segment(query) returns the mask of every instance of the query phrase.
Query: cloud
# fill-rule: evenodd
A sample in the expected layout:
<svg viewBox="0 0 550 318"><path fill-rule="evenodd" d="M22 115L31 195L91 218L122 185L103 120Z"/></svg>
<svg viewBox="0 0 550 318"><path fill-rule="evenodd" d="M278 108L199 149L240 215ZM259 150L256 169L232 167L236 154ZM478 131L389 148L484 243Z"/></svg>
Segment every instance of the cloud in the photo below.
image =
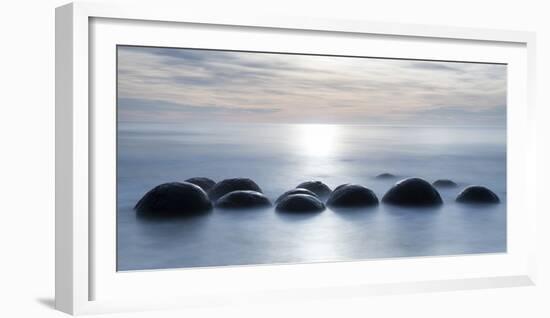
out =
<svg viewBox="0 0 550 318"><path fill-rule="evenodd" d="M457 126L487 126L491 127L504 125L506 121L506 108L501 105L483 109L473 108L466 108L443 106L425 110L416 114L418 124L427 123L442 122Z"/></svg>
<svg viewBox="0 0 550 318"><path fill-rule="evenodd" d="M238 114L266 114L280 111L280 109L274 108L267 108L263 107L251 108L235 106L231 107L224 106L202 105L190 105L165 101L159 100L153 100L126 98L119 98L117 103L120 121L127 121L132 118L140 118L141 115L153 115L152 118L163 119L161 115L170 114L169 118L164 118L169 121L175 121L191 117L203 117L203 119L215 118L222 119L226 116Z"/></svg>
<svg viewBox="0 0 550 318"><path fill-rule="evenodd" d="M406 125L424 120L427 112L439 109L456 112L451 116L441 114L441 123L465 124L471 120L470 113L490 112L496 109L506 110L506 65L337 57L184 49L154 48L121 46L118 50L118 93L122 110L119 114L121 120L171 120L194 119L230 122L248 121L261 122L282 122L387 123L401 122Z"/></svg>
<svg viewBox="0 0 550 318"><path fill-rule="evenodd" d="M460 68L461 67L454 67L454 63L450 62L441 62L431 61L429 62L424 61L420 62L414 62L409 65L413 68L421 69L429 71L449 71L454 72L461 73L465 72L465 70Z"/></svg>

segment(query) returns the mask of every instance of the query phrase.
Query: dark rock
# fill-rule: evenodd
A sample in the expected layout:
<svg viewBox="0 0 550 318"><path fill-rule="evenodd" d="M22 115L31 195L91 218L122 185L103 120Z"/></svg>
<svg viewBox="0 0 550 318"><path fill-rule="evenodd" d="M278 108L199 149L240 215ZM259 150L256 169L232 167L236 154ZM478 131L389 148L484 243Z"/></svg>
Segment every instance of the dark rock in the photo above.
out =
<svg viewBox="0 0 550 318"><path fill-rule="evenodd" d="M239 190L245 190L254 191L262 193L264 192L261 189L255 182L250 179L246 178L234 178L223 180L215 184L208 192L208 194L211 200L215 201L227 193Z"/></svg>
<svg viewBox="0 0 550 318"><path fill-rule="evenodd" d="M396 183L384 196L382 200L383 202L396 205L409 206L434 206L442 204L443 202L439 193L431 184L424 180L419 178L407 178Z"/></svg>
<svg viewBox="0 0 550 318"><path fill-rule="evenodd" d="M185 181L196 185L200 187L205 191L208 191L217 183L211 179L204 177L194 177L186 180Z"/></svg>
<svg viewBox="0 0 550 318"><path fill-rule="evenodd" d="M327 203L328 206L337 207L359 207L379 205L379 201L375 193L371 190L363 186L359 185L352 184L342 186L333 191L328 200Z"/></svg>
<svg viewBox="0 0 550 318"><path fill-rule="evenodd" d="M321 199L325 199L329 196L332 191L331 190L327 185L320 181L308 181L302 183L295 187L298 188L303 188L309 190L313 192Z"/></svg>
<svg viewBox="0 0 550 318"><path fill-rule="evenodd" d="M351 184L348 183L344 183L346 184L342 184L336 187L333 191L333 192L336 191L341 188L347 186Z"/></svg>
<svg viewBox="0 0 550 318"><path fill-rule="evenodd" d="M459 186L453 181L448 179L439 179L435 181L434 181L432 185L436 187L445 188L451 188Z"/></svg>
<svg viewBox="0 0 550 318"><path fill-rule="evenodd" d="M282 199L278 204L276 208L278 211L287 212L319 212L325 210L325 205L317 197L305 194L292 194L294 195L289 195Z"/></svg>
<svg viewBox="0 0 550 318"><path fill-rule="evenodd" d="M463 190L459 193L456 199L457 202L466 203L499 203L500 201L499 197L492 191L485 187L481 186L468 186Z"/></svg>
<svg viewBox="0 0 550 318"><path fill-rule="evenodd" d="M390 173L384 173L377 175L376 178L379 179L391 179L396 178L396 176Z"/></svg>
<svg viewBox="0 0 550 318"><path fill-rule="evenodd" d="M195 184L184 182L182 183L176 182L166 183L157 186L145 194L137 203L134 208L140 215L163 216L175 216L195 214L208 211L213 207L205 191Z"/></svg>
<svg viewBox="0 0 550 318"><path fill-rule="evenodd" d="M280 196L279 196L275 202L276 203L280 202L282 199L289 195L296 194L302 194L311 195L317 197L317 195L313 192L309 190L302 188L297 188L287 191Z"/></svg>
<svg viewBox="0 0 550 318"><path fill-rule="evenodd" d="M226 194L217 200L216 206L222 208L246 208L261 207L270 206L271 203L267 197L263 194L259 192L246 190L238 190Z"/></svg>

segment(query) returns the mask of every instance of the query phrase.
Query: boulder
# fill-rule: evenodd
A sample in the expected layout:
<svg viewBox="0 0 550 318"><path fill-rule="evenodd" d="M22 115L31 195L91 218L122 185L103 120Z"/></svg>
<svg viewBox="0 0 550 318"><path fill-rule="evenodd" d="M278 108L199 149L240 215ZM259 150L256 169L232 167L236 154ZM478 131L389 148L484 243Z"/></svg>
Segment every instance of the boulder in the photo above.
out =
<svg viewBox="0 0 550 318"><path fill-rule="evenodd" d="M377 175L376 178L379 179L392 179L396 177L396 176L390 173L384 173Z"/></svg>
<svg viewBox="0 0 550 318"><path fill-rule="evenodd" d="M263 194L259 192L246 190L238 190L226 194L220 198L216 202L217 207L230 209L243 208L265 207L271 205L271 203L267 197Z"/></svg>
<svg viewBox="0 0 550 318"><path fill-rule="evenodd" d="M349 183L345 183L345 184L338 185L333 191L333 192L338 190L339 189L348 185L350 185Z"/></svg>
<svg viewBox="0 0 550 318"><path fill-rule="evenodd" d="M246 178L232 178L223 180L217 183L208 191L208 195L213 202L217 200L227 193L239 190L245 190L254 191L262 193L264 192L261 189L253 180Z"/></svg>
<svg viewBox="0 0 550 318"><path fill-rule="evenodd" d="M328 200L326 205L333 207L359 207L374 206L379 204L379 201L375 193L371 190L363 186L354 184L342 186L333 191Z"/></svg>
<svg viewBox="0 0 550 318"><path fill-rule="evenodd" d="M196 185L200 187L205 191L208 191L217 183L211 179L204 177L194 177L186 180L185 181Z"/></svg>
<svg viewBox="0 0 550 318"><path fill-rule="evenodd" d="M483 186L468 186L459 193L456 199L457 202L466 203L488 203L495 204L500 202L499 198L494 192L487 188Z"/></svg>
<svg viewBox="0 0 550 318"><path fill-rule="evenodd" d="M283 212L319 212L325 210L325 205L316 197L311 195L303 194L293 194L287 196L280 201L277 205L276 210Z"/></svg>
<svg viewBox="0 0 550 318"><path fill-rule="evenodd" d="M436 206L442 204L443 202L439 193L429 182L419 178L407 178L396 183L384 196L382 200L385 203L404 206Z"/></svg>
<svg viewBox="0 0 550 318"><path fill-rule="evenodd" d="M140 215L161 216L176 216L189 215L208 211L213 207L205 191L195 184L184 182L172 182L159 185L147 192L137 203L134 208Z"/></svg>
<svg viewBox="0 0 550 318"><path fill-rule="evenodd" d="M302 194L311 195L316 197L317 195L313 192L309 190L302 188L296 188L285 192L285 193L279 196L275 202L276 204L282 200L284 198L289 195L296 194Z"/></svg>
<svg viewBox="0 0 550 318"><path fill-rule="evenodd" d="M441 188L453 188L458 186L454 181L447 179L438 179L432 183L433 186Z"/></svg>
<svg viewBox="0 0 550 318"><path fill-rule="evenodd" d="M327 185L320 181L308 181L302 183L295 187L298 188L303 188L309 190L313 192L321 199L325 199L329 196L332 191L331 190Z"/></svg>

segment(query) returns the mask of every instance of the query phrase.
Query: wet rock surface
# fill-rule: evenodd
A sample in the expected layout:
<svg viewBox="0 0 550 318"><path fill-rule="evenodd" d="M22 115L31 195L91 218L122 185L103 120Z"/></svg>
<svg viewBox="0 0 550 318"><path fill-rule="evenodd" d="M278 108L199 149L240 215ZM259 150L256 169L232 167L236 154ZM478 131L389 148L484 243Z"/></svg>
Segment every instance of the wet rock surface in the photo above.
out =
<svg viewBox="0 0 550 318"><path fill-rule="evenodd" d="M206 212L212 209L212 205L205 191L195 184L184 182L172 182L159 185L147 192L137 203L134 208L138 214L150 216L179 216L188 215Z"/></svg>
<svg viewBox="0 0 550 318"><path fill-rule="evenodd" d="M396 183L384 196L382 200L385 203L396 205L417 207L422 206L437 206L442 204L443 202L439 193L431 184L424 180L419 178L407 178Z"/></svg>
<svg viewBox="0 0 550 318"><path fill-rule="evenodd" d="M264 207L271 206L270 200L263 194L259 192L246 190L238 190L226 194L220 198L216 202L216 207L224 208L228 209L245 208Z"/></svg>
<svg viewBox="0 0 550 318"><path fill-rule="evenodd" d="M439 179L435 181L431 184L435 187L444 188L453 188L458 186L458 184L451 180L447 179Z"/></svg>
<svg viewBox="0 0 550 318"><path fill-rule="evenodd" d="M325 205L317 197L305 194L292 194L294 195L289 195L282 199L277 205L276 210L282 212L295 212L299 213L304 212L319 212L325 210Z"/></svg>
<svg viewBox="0 0 550 318"><path fill-rule="evenodd" d="M194 177L186 180L184 181L186 182L194 184L200 187L205 191L209 191L216 183L216 182L209 178L203 177Z"/></svg>
<svg viewBox="0 0 550 318"><path fill-rule="evenodd" d="M317 195L313 192L309 190L302 188L295 188L297 189L292 189L288 191L287 191L278 197L275 202L276 203L280 202L281 200L290 195L295 194L302 194L311 195L317 197Z"/></svg>
<svg viewBox="0 0 550 318"><path fill-rule="evenodd" d="M456 201L462 203L490 204L500 203L500 199L494 192L487 188L483 186L468 186L457 195Z"/></svg>
<svg viewBox="0 0 550 318"><path fill-rule="evenodd" d="M230 192L241 190L245 190L254 191L258 192L263 193L260 187L252 180L248 178L232 178L223 180L217 183L208 191L208 195L211 200L215 201Z"/></svg>
<svg viewBox="0 0 550 318"><path fill-rule="evenodd" d="M324 200L325 199L329 196L332 191L327 185L320 181L308 181L302 183L295 187L298 188L303 188L311 191L315 193L319 198Z"/></svg>
<svg viewBox="0 0 550 318"><path fill-rule="evenodd" d="M349 207L360 207L375 206L379 204L379 201L375 193L371 190L363 186L354 184L348 185L343 185L334 190L327 201L327 205L333 207L340 207L344 208Z"/></svg>
<svg viewBox="0 0 550 318"><path fill-rule="evenodd" d="M350 185L349 183L347 183L339 185L335 188L334 188L333 192L337 191L338 190L343 187Z"/></svg>

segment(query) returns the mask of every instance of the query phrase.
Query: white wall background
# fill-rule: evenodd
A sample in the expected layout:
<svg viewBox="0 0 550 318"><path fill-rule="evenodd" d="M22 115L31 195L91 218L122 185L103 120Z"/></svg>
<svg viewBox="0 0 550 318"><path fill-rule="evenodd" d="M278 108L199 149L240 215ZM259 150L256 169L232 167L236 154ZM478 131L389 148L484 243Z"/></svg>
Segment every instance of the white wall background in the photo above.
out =
<svg viewBox="0 0 550 318"><path fill-rule="evenodd" d="M3 0L1 4L0 33L1 46L0 55L0 208L0 317L60 317L64 315L53 310L54 280L54 14L54 7L67 3L59 0L43 0L11 1ZM271 0L267 1L237 0L227 1L189 0L189 11L198 6L229 13L233 11L266 12L299 16L332 17L336 18L506 29L529 30L538 32L538 104L543 123L550 118L548 107L550 99L546 93L550 86L550 9L545 7L547 1L524 0L520 1L476 0L445 1L429 0L343 0L323 2L319 0ZM116 314L112 317L219 317L245 317L249 316L276 317L415 317L550 317L550 250L548 204L539 205L539 273L537 287L376 297L328 302L295 304L271 308L252 304L244 308L206 308L183 312L173 311L150 313ZM549 136L550 124L540 128L539 171L541 179L538 191L542 198L546 197L550 146L543 136Z"/></svg>

